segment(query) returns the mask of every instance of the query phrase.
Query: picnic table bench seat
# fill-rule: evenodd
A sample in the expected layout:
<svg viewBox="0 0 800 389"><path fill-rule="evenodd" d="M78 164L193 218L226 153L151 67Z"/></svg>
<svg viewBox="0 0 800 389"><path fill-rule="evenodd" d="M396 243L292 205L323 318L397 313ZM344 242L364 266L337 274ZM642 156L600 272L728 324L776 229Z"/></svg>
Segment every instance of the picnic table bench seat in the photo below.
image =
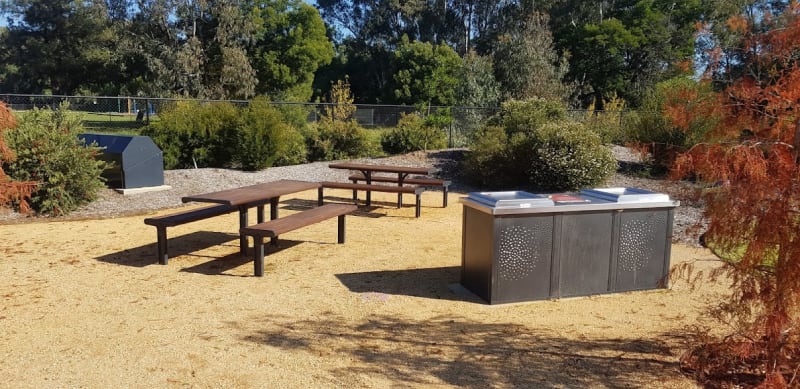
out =
<svg viewBox="0 0 800 389"><path fill-rule="evenodd" d="M415 194L415 217L420 217L421 211L421 194L425 191L425 187L411 186L402 186L371 184L364 184L344 182L335 182L323 181L318 189L318 204L323 205L324 189L328 188L335 189L349 189L355 191L359 190L369 192L374 191L379 192L396 193L400 195L404 193ZM398 197L397 209L402 207L402 197Z"/></svg>
<svg viewBox="0 0 800 389"><path fill-rule="evenodd" d="M403 184L415 185L429 187L442 187L443 191L443 207L447 208L448 200L448 190L452 181L427 177L408 177L403 180ZM370 177L371 182L399 183L399 178L395 176L376 176L374 175ZM356 184L359 181L366 181L366 177L360 173L355 173L347 178Z"/></svg>
<svg viewBox="0 0 800 389"><path fill-rule="evenodd" d="M253 237L254 243L254 272L256 276L263 277L264 267L264 257L265 253L264 244L264 237L270 237L272 244L277 244L278 236L285 233L335 217L338 217L338 237L337 242L341 244L345 242L345 215L357 210L357 206L349 204L334 204L332 203L296 213L287 216L239 229L241 234Z"/></svg>
<svg viewBox="0 0 800 389"><path fill-rule="evenodd" d="M227 205L215 205L212 206L188 210L161 216L145 218L143 223L156 227L157 231L158 263L164 265L168 264L168 255L167 236L166 231L167 227L172 227L217 216L235 212L239 207Z"/></svg>

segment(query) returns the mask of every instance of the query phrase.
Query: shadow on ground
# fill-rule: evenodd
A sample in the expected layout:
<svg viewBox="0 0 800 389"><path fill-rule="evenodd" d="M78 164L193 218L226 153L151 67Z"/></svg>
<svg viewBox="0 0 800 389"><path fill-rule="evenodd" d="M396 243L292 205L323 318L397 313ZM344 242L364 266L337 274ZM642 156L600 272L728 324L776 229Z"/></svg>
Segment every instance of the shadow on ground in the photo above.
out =
<svg viewBox="0 0 800 389"><path fill-rule="evenodd" d="M464 293L456 293L447 286L459 282L460 272L460 267L441 267L437 268L415 269L336 274L336 277L351 291L357 293L370 293L377 297L381 295L401 295L434 299L441 299L462 301L483 302L473 295Z"/></svg>
<svg viewBox="0 0 800 389"><path fill-rule="evenodd" d="M468 388L507 387L534 388L592 387L639 388L680 375L677 364L667 344L675 339L673 335L665 334L651 340L637 339L587 339L561 337L551 331L537 329L518 324L477 322L463 317L442 316L416 321L409 321L390 315L377 315L355 322L329 315L307 320L276 316L261 322L261 330L244 336L245 340L295 352L307 353L314 358L325 357L356 360L348 367L331 367L327 373L338 381L358 386L362 377L388 380L400 387L417 387L439 383Z"/></svg>
<svg viewBox="0 0 800 389"><path fill-rule="evenodd" d="M358 209L349 215L355 216L372 218L393 217L399 216L392 216L379 212L383 208L396 208L396 202L390 202L372 201L370 206L366 206L362 198L358 203ZM306 210L317 206L317 201L313 200L293 199L281 201L281 209L300 211ZM338 203L353 204L352 198L347 198L331 196L324 196L325 203ZM402 207L409 208L414 208L413 204L404 203Z"/></svg>
<svg viewBox="0 0 800 389"><path fill-rule="evenodd" d="M253 248L249 247L246 256L238 252L239 243L237 234L205 231L201 231L168 238L168 254L171 259L180 256L188 256L197 258L196 264L179 270L179 271L212 275L220 275L231 269L253 262ZM143 267L151 265L158 265L157 250L156 242L111 253L94 258L98 261L133 267ZM277 245L265 244L265 272L270 270L269 255L295 246L304 242L291 240L281 239ZM217 245L228 246L237 250L236 252L220 257L198 254L199 251Z"/></svg>
<svg viewBox="0 0 800 389"><path fill-rule="evenodd" d="M212 246L225 244L237 240L231 244L238 244L238 235L234 234L208 231L199 231L179 236L168 236L168 254L170 258L189 254ZM100 261L134 267L142 267L150 265L158 264L158 259L156 237L155 231L153 231L153 243L123 250L94 258Z"/></svg>
<svg viewBox="0 0 800 389"><path fill-rule="evenodd" d="M618 167L617 172L621 174L636 176L648 176L653 174L652 168L653 167L645 163L640 162L622 161L618 161Z"/></svg>

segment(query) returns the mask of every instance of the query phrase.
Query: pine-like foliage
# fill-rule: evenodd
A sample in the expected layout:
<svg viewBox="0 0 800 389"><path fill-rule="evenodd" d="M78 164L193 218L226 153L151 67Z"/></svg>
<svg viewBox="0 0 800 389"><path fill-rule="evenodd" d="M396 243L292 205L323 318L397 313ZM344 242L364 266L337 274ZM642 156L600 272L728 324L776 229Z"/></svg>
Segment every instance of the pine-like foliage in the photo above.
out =
<svg viewBox="0 0 800 389"><path fill-rule="evenodd" d="M16 121L12 113L4 103L0 102L0 208L4 208L10 206L15 206L22 212L28 212L30 209L28 201L36 183L29 181L15 181L9 178L4 171L2 166L7 163L13 162L16 158L15 154L7 145L4 140L4 131L16 127Z"/></svg>
<svg viewBox="0 0 800 389"><path fill-rule="evenodd" d="M725 263L723 270L732 283L731 297L713 310L722 325L728 325L728 332L717 328L712 333L722 336L707 335L683 358L683 365L704 380L728 380L734 382L744 377L763 387L797 386L797 372L800 367L800 214L800 118L797 111L800 97L800 8L795 1L781 16L765 15L757 21L761 24L757 29L744 17L731 19L728 28L741 30L743 38L743 75L721 92L718 107L723 119L706 134L704 140L679 157L673 171L675 177L692 177L715 185L701 193L706 203L705 216L710 224L703 240ZM669 111L673 123L683 128L698 115L681 108L686 102L676 100Z"/></svg>
<svg viewBox="0 0 800 389"><path fill-rule="evenodd" d="M77 136L82 131L81 118L68 111L68 107L65 103L56 110L37 109L27 112L21 118L18 126L5 132L5 139L8 145L15 153L17 158L10 162L4 162L3 168L10 177L20 181L35 181L39 183L30 197L30 207L38 213L53 216L65 215L83 205L96 199L98 190L105 186L101 174L108 165L95 157L100 151L98 147L87 146Z"/></svg>

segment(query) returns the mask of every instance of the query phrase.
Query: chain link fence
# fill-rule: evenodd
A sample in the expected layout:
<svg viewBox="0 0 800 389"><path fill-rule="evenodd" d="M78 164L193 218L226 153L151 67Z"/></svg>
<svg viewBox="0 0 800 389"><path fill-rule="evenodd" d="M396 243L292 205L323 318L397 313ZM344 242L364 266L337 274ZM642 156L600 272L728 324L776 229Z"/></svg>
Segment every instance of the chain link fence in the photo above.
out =
<svg viewBox="0 0 800 389"><path fill-rule="evenodd" d="M202 100L124 96L74 96L50 95L0 94L0 100L16 111L24 111L36 108L56 108L63 103L68 103L71 110L83 113L84 119L83 124L88 130L107 132L135 132L141 127L158 119L158 112L168 105L181 101L198 101L209 104L225 102L242 107L250 103L246 100ZM433 106L426 109L426 114L449 108L452 122L446 129L449 147L467 147L473 134L493 115L497 112L497 108L477 107L451 107ZM361 126L368 129L395 128L403 114L414 113L418 109L412 106L396 105L355 104L356 110L354 117ZM308 114L307 119L310 123L319 120L326 106L331 104L319 103L272 102L276 107L287 106L302 107ZM591 120L595 113L584 110L568 110L568 116L574 120L583 121ZM630 111L617 112L621 127Z"/></svg>

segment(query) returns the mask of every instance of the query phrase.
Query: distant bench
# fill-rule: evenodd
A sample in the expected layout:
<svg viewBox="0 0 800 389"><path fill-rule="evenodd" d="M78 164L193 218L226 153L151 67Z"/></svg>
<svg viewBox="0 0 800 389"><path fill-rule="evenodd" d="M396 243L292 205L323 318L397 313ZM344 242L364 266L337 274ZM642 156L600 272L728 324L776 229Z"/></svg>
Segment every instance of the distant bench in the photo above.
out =
<svg viewBox="0 0 800 389"><path fill-rule="evenodd" d="M357 206L349 204L326 204L318 207L292 214L287 216L239 229L241 234L253 237L254 243L254 270L255 276L262 277L264 272L264 257L265 253L264 242L265 237L271 238L271 244L277 244L278 236L285 233L329 219L334 217L338 217L338 237L337 242L341 244L345 242L345 215L357 210Z"/></svg>
<svg viewBox="0 0 800 389"><path fill-rule="evenodd" d="M355 191L361 190L368 193L373 191L378 192L396 193L399 194L397 207L402 208L402 193L415 194L415 217L419 218L421 213L421 195L426 189L422 187L412 186L396 186L384 185L364 184L340 182L325 182L320 182L321 185L318 189L318 204L322 206L324 189L328 188L335 189L347 189Z"/></svg>
<svg viewBox="0 0 800 389"><path fill-rule="evenodd" d="M157 231L158 259L158 263L164 265L168 264L168 250L166 228L172 227L238 211L238 206L222 205L216 205L202 208L179 212L163 216L146 218L143 223L156 227Z"/></svg>
<svg viewBox="0 0 800 389"><path fill-rule="evenodd" d="M447 208L448 202L448 189L452 181L433 178L423 177L413 177L403 179L403 184L407 184L428 187L441 187L443 190L443 207ZM399 183L398 177L394 176L373 176L371 178L371 182ZM347 178L356 184L359 181L366 181L365 175L358 173L360 174L353 174Z"/></svg>

